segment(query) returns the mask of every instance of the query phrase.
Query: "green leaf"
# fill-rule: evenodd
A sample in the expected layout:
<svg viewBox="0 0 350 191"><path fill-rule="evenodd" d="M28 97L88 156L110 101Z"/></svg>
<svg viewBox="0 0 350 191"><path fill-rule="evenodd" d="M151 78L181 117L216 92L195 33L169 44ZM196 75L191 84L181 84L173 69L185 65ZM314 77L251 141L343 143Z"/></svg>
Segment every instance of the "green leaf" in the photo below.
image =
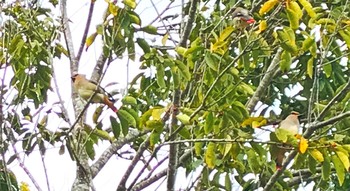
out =
<svg viewBox="0 0 350 191"><path fill-rule="evenodd" d="M309 50L310 47L314 44L315 44L315 40L314 37L311 37L309 36L303 41L302 46L302 50L305 51Z"/></svg>
<svg viewBox="0 0 350 191"><path fill-rule="evenodd" d="M313 174L317 173L316 172L316 168L317 162L310 154L308 157L308 163L307 164L309 165L309 169L312 173Z"/></svg>
<svg viewBox="0 0 350 191"><path fill-rule="evenodd" d="M340 147L338 147L336 151L336 153L343 165L346 170L348 170L350 167L349 159L349 155L348 152Z"/></svg>
<svg viewBox="0 0 350 191"><path fill-rule="evenodd" d="M162 132L163 128L163 126L164 126L162 121L160 120L152 120L154 119L147 121L146 124L146 128L149 130L155 130L157 132Z"/></svg>
<svg viewBox="0 0 350 191"><path fill-rule="evenodd" d="M136 121L134 117L128 112L126 110L120 109L122 110L119 110L117 114L119 118L119 119L123 119L127 121L129 125L130 124L132 127L136 127Z"/></svg>
<svg viewBox="0 0 350 191"><path fill-rule="evenodd" d="M110 115L110 120L112 128L112 131L114 135L115 139L118 139L120 135L121 128L120 123L117 122L116 118L115 118L111 116Z"/></svg>
<svg viewBox="0 0 350 191"><path fill-rule="evenodd" d="M121 100L124 105L138 106L137 105L137 101L134 97L130 96L125 96L125 98L124 96L122 100Z"/></svg>
<svg viewBox="0 0 350 191"><path fill-rule="evenodd" d="M228 190L232 190L232 184L231 179L229 173L226 173L225 178L225 189Z"/></svg>
<svg viewBox="0 0 350 191"><path fill-rule="evenodd" d="M152 146L152 147L157 143L159 142L161 133L159 132L153 131L150 136L150 146Z"/></svg>
<svg viewBox="0 0 350 191"><path fill-rule="evenodd" d="M179 121L185 125L187 125L191 124L190 119L190 117L188 115L184 114L178 114L176 117Z"/></svg>
<svg viewBox="0 0 350 191"><path fill-rule="evenodd" d="M205 134L212 133L214 124L214 119L212 111L211 113L210 111L206 117L204 128L204 132L207 133Z"/></svg>
<svg viewBox="0 0 350 191"><path fill-rule="evenodd" d="M148 25L140 29L140 31L143 31L149 34L155 34L153 35L158 34L157 29L157 28L151 25ZM178 47L181 48L183 47Z"/></svg>
<svg viewBox="0 0 350 191"><path fill-rule="evenodd" d="M290 66L292 61L291 54L291 53L285 50L284 50L281 55L280 68L282 72L286 72L290 70Z"/></svg>
<svg viewBox="0 0 350 191"><path fill-rule="evenodd" d="M331 158L334 165L334 167L336 171L338 179L340 186L344 183L345 177L345 169L343 164L340 159L339 159L337 155L332 155Z"/></svg>
<svg viewBox="0 0 350 191"><path fill-rule="evenodd" d="M137 42L140 47L141 47L145 54L146 53L150 53L150 47L146 40L142 38L137 38L136 42Z"/></svg>
<svg viewBox="0 0 350 191"><path fill-rule="evenodd" d="M181 70L179 70L183 77L188 81L192 80L191 79L191 72L190 74L189 69L187 65L186 65L182 62L178 60L175 60L175 62L177 65L177 67Z"/></svg>
<svg viewBox="0 0 350 191"><path fill-rule="evenodd" d="M156 76L157 80L157 84L158 84L160 88L166 88L166 84L164 79L165 73L164 68L162 64L163 63L159 63L158 65L157 63L157 72Z"/></svg>
<svg viewBox="0 0 350 191"><path fill-rule="evenodd" d="M253 149L249 149L247 152L248 162L249 166L254 173L257 174L260 172L260 163L258 159L258 157L254 151Z"/></svg>
<svg viewBox="0 0 350 191"><path fill-rule="evenodd" d="M285 143L286 141L287 143L288 137L288 136L292 135L293 136L291 132L287 130L282 128L278 128L278 130L277 128L275 132L277 139L278 137L278 140Z"/></svg>
<svg viewBox="0 0 350 191"><path fill-rule="evenodd" d="M328 156L326 157L325 158L325 159L322 165L322 179L326 181L327 179L328 181L331 171L331 169L330 160Z"/></svg>
<svg viewBox="0 0 350 191"><path fill-rule="evenodd" d="M93 146L94 142L90 139L88 139L87 141L86 139L85 145L85 149L88 155L91 160L94 160L95 154L94 148Z"/></svg>
<svg viewBox="0 0 350 191"><path fill-rule="evenodd" d="M208 50L205 55L205 58L204 58L206 62L206 63L212 70L217 71L218 71L218 62L213 60L216 58L213 58L210 52Z"/></svg>
<svg viewBox="0 0 350 191"><path fill-rule="evenodd" d="M324 65L323 66L324 73L325 73L327 78L329 78L331 76L332 72L332 65L329 63Z"/></svg>
<svg viewBox="0 0 350 191"><path fill-rule="evenodd" d="M213 168L215 167L216 158L215 151L216 146L215 143L211 142L210 141L207 147L207 149L205 153L205 161L208 167L212 169Z"/></svg>

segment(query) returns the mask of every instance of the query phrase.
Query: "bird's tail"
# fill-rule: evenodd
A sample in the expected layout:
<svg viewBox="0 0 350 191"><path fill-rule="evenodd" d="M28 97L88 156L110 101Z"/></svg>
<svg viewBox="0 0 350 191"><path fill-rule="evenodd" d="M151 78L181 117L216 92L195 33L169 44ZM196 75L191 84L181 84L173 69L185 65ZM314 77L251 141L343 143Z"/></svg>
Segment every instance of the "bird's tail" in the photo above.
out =
<svg viewBox="0 0 350 191"><path fill-rule="evenodd" d="M277 156L275 160L276 166L276 168L277 170L281 170L283 161L284 159L285 150L284 149L280 149L277 154Z"/></svg>
<svg viewBox="0 0 350 191"><path fill-rule="evenodd" d="M108 96L105 96L104 98L104 102L109 108L113 110L113 112L117 113L118 111L118 109L114 106L114 102L111 101Z"/></svg>

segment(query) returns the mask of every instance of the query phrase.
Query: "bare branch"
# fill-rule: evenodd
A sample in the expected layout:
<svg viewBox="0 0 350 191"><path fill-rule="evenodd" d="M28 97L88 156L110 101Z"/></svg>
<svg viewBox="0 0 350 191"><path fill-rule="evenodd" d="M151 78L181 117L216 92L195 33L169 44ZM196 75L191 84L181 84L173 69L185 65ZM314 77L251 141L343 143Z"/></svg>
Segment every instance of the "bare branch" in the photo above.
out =
<svg viewBox="0 0 350 191"><path fill-rule="evenodd" d="M131 173L134 169L136 165L139 161L143 154L145 150L149 147L150 143L150 135L140 146L136 154L130 164L123 176L117 188L117 191L122 191L126 190L126 182L131 174Z"/></svg>
<svg viewBox="0 0 350 191"><path fill-rule="evenodd" d="M188 21L187 21L183 31L182 31L180 43L179 45L183 47L187 47L187 41L189 37L190 33L192 29L196 14L195 14L197 10L198 2L200 1L196 0L192 0L191 3L189 12L189 16Z"/></svg>
<svg viewBox="0 0 350 191"><path fill-rule="evenodd" d="M91 166L91 173L93 178L96 176L108 161L118 150L128 143L132 142L133 141L140 136L144 135L145 133L146 132L141 133L137 132L133 133L129 133L125 138L120 138L116 141L111 144L102 154L98 160L92 165Z"/></svg>
<svg viewBox="0 0 350 191"><path fill-rule="evenodd" d="M95 3L96 2L92 0L91 2L90 0L90 6L88 15L86 24L85 28L81 42L80 47L78 51L78 53L76 57L77 62L79 62L83 51L84 49L85 44L87 37L90 26L93 13Z"/></svg>
<svg viewBox="0 0 350 191"><path fill-rule="evenodd" d="M282 48L279 48L276 53L264 76L259 84L259 85L256 90L252 97L249 100L246 105L248 112L251 113L254 109L256 105L261 99L261 97L265 96L265 92L273 77L274 77L274 73L279 64L280 60L280 57L282 52Z"/></svg>
<svg viewBox="0 0 350 191"><path fill-rule="evenodd" d="M157 181L163 177L167 175L167 169L165 169L156 174L152 177L143 181L142 181L135 186L132 190L141 190L147 187ZM176 167L177 168L185 161L190 157L191 157L194 150L195 149L190 149L192 150L188 151L181 156L178 161L178 163Z"/></svg>

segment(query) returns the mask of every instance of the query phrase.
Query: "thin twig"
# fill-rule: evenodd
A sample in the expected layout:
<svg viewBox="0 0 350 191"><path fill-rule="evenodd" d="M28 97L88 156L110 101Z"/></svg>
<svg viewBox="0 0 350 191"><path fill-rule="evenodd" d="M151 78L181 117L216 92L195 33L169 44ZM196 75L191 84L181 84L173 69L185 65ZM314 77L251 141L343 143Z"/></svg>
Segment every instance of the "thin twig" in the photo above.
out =
<svg viewBox="0 0 350 191"><path fill-rule="evenodd" d="M92 0L90 2L89 12L88 14L86 23L82 39L81 40L80 48L79 48L76 58L76 59L79 64L80 59L82 55L87 37L91 23L93 13L94 9L95 2L96 1Z"/></svg>

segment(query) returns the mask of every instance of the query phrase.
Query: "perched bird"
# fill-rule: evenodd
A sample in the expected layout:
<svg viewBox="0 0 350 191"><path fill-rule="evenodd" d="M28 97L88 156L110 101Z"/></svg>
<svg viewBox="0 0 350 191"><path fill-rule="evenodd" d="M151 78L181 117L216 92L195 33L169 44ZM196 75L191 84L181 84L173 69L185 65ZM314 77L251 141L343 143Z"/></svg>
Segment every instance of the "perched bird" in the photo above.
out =
<svg viewBox="0 0 350 191"><path fill-rule="evenodd" d="M255 22L254 18L251 15L250 17L249 11L243 8L239 7L238 7L234 9L233 10L232 15L234 26L239 29L243 29L247 27L251 24Z"/></svg>
<svg viewBox="0 0 350 191"><path fill-rule="evenodd" d="M102 103L106 105L115 112L118 112L118 110L114 105L115 100L113 99L111 95L95 82L86 79L85 75L80 74L76 74L71 77L71 78L73 82L74 88L78 93L80 97L87 101L89 100L92 95L94 95L94 96L91 101L93 103Z"/></svg>
<svg viewBox="0 0 350 191"><path fill-rule="evenodd" d="M282 121L280 123L278 128L280 128L286 130L292 134L294 135L298 134L300 124L299 123L299 118L298 120L299 113L294 111ZM279 149L276 149L276 160L275 158L276 166L277 170L280 170L282 166L282 164L286 150L281 148L277 148Z"/></svg>

